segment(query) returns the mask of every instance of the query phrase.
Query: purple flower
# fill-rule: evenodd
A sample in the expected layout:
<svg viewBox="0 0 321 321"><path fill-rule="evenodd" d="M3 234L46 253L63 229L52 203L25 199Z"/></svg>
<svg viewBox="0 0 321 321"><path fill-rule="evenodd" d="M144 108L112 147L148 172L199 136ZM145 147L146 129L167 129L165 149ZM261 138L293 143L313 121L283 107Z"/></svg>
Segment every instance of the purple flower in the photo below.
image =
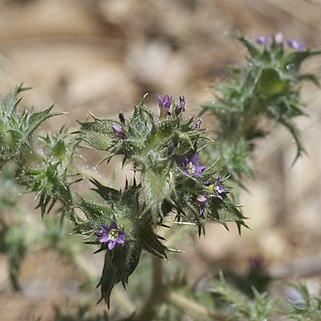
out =
<svg viewBox="0 0 321 321"><path fill-rule="evenodd" d="M219 176L216 180L214 188L214 193L217 195L215 196L221 200L223 200L222 196L220 195L225 192L225 188L221 183L221 179Z"/></svg>
<svg viewBox="0 0 321 321"><path fill-rule="evenodd" d="M206 165L202 164L199 163L198 154L196 153L190 158L192 159L189 159L185 157L182 158L181 162L184 168L183 170L186 174L196 176L200 176L202 171L206 168Z"/></svg>
<svg viewBox="0 0 321 321"><path fill-rule="evenodd" d="M162 98L161 96L157 95L156 94L156 98L159 104L160 114L160 118L166 118L170 108L173 101L173 97L166 95Z"/></svg>
<svg viewBox="0 0 321 321"><path fill-rule="evenodd" d="M108 247L110 251L113 249L117 243L120 244L124 244L125 241L124 238L125 233L119 229L116 222L111 222L111 226L101 225L101 229L98 233L99 236L101 236L99 242L102 243L108 243Z"/></svg>
<svg viewBox="0 0 321 321"><path fill-rule="evenodd" d="M305 45L304 42L300 42L300 43L295 39L293 38L288 41L288 46L296 50L301 51L305 49Z"/></svg>
<svg viewBox="0 0 321 321"><path fill-rule="evenodd" d="M186 103L185 98L182 94L180 97L179 95L179 102L175 107L175 114L176 116L180 115L184 110L185 112L185 105Z"/></svg>
<svg viewBox="0 0 321 321"><path fill-rule="evenodd" d="M284 43L284 37L282 32L279 32L274 35L274 40L276 44L281 45Z"/></svg>
<svg viewBox="0 0 321 321"><path fill-rule="evenodd" d="M207 199L206 197L208 193L205 193L205 195L200 195L197 197L197 201L199 204L199 212L200 216L203 216L204 212Z"/></svg>
<svg viewBox="0 0 321 321"><path fill-rule="evenodd" d="M270 37L268 35L262 36L258 36L258 34L255 38L256 43L263 45L268 45L270 41Z"/></svg>
<svg viewBox="0 0 321 321"><path fill-rule="evenodd" d="M124 139L128 138L127 137L126 133L124 131L123 127L114 122L112 124L112 128L115 133L117 137Z"/></svg>

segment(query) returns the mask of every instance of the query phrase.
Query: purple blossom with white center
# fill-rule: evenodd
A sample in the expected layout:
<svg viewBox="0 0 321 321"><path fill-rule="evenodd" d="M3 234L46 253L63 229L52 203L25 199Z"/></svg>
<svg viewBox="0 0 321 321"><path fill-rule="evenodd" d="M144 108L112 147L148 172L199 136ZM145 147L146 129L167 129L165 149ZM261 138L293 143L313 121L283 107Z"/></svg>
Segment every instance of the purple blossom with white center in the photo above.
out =
<svg viewBox="0 0 321 321"><path fill-rule="evenodd" d="M160 114L160 118L166 118L168 114L168 113L173 101L173 97L168 96L170 95L165 95L162 99L162 97L158 95L156 95L156 98L159 104Z"/></svg>
<svg viewBox="0 0 321 321"><path fill-rule="evenodd" d="M124 238L125 234L124 232L119 229L116 222L112 222L110 226L103 225L102 223L101 228L101 229L98 233L99 236L101 236L99 240L100 243L107 243L108 245L109 250L113 249L117 243L123 245L125 242Z"/></svg>
<svg viewBox="0 0 321 321"><path fill-rule="evenodd" d="M279 32L274 35L274 40L276 44L281 45L284 43L284 37L282 32Z"/></svg>
<svg viewBox="0 0 321 321"><path fill-rule="evenodd" d="M207 201L207 197L205 197L209 194L207 193L203 194L205 195L200 195L197 197L197 201L199 204L199 212L200 216L203 216L205 208L206 203Z"/></svg>
<svg viewBox="0 0 321 321"><path fill-rule="evenodd" d="M186 105L185 97L182 95L179 96L179 101L177 105L175 107L175 114L176 116L180 115L184 110L185 112L185 103Z"/></svg>
<svg viewBox="0 0 321 321"><path fill-rule="evenodd" d="M288 46L296 50L301 51L305 49L305 44L304 42L300 42L300 43L295 39L293 38L288 41Z"/></svg>
<svg viewBox="0 0 321 321"><path fill-rule="evenodd" d="M112 124L112 128L115 133L117 137L124 139L128 138L127 137L126 132L125 134L124 130L122 126L117 124L118 123L113 122Z"/></svg>
<svg viewBox="0 0 321 321"><path fill-rule="evenodd" d="M202 164L199 163L198 154L196 153L189 159L185 157L182 158L181 162L184 168L183 170L186 174L199 177L200 176L202 171L206 168L206 165Z"/></svg>
<svg viewBox="0 0 321 321"><path fill-rule="evenodd" d="M221 179L222 178L218 177L215 182L214 191L215 194L217 198L220 198L218 199L223 200L223 198L221 194L225 192L225 188L221 183Z"/></svg>
<svg viewBox="0 0 321 321"><path fill-rule="evenodd" d="M263 45L268 45L270 41L270 37L268 35L262 36L258 36L258 34L255 38L256 43Z"/></svg>

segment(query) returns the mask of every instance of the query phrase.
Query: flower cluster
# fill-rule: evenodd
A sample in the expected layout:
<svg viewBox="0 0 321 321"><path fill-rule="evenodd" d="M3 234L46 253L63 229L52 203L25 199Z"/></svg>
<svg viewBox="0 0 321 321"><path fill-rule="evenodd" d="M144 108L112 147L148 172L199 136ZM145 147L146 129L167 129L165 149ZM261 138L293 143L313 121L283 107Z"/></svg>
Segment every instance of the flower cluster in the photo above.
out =
<svg viewBox="0 0 321 321"><path fill-rule="evenodd" d="M163 98L159 95L155 95L159 105L160 117L162 119L166 119L168 115L171 115L170 109L173 105L174 101L173 97L166 94ZM179 102L174 106L173 107L173 112L177 118L184 110L185 112L185 105L186 103L185 96L181 95L179 97Z"/></svg>
<svg viewBox="0 0 321 321"><path fill-rule="evenodd" d="M221 181L221 177L217 177L214 184L211 184L213 179L210 179L210 185L207 189L209 192L204 193L203 195L199 195L196 199L199 205L199 215L203 216L208 196L209 193L210 192L214 194L214 196L221 200L223 200L222 194L226 191L224 186ZM200 177L203 171L206 167L206 165L199 162L199 158L197 153L194 153L191 158L183 157L181 160L181 165L182 163L184 173L191 176Z"/></svg>
<svg viewBox="0 0 321 321"><path fill-rule="evenodd" d="M292 38L288 40L284 39L284 36L282 32L277 32L273 37L273 42L281 46L286 45L290 48L294 49L295 50L301 51L305 49L305 43L303 42L299 42L294 38ZM267 35L261 36L257 35L255 38L255 42L258 44L266 46L270 44L271 41L271 37Z"/></svg>
<svg viewBox="0 0 321 321"><path fill-rule="evenodd" d="M215 197L223 201L223 197L222 196L226 191L225 187L224 186L221 182L221 178L219 177L217 177L214 184L211 184L208 188L208 192L205 192L204 195L199 195L196 199L199 205L199 212L200 216L204 216L204 214L205 208L209 193L210 192L211 192L215 194Z"/></svg>

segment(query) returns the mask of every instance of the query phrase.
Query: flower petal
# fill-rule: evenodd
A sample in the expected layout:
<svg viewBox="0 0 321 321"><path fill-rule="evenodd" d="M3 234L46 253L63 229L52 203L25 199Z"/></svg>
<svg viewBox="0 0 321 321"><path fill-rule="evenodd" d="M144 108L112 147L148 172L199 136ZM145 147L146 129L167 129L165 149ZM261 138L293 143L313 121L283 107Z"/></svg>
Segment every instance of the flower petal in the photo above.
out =
<svg viewBox="0 0 321 321"><path fill-rule="evenodd" d="M125 242L125 240L121 238L117 238L116 242L120 244L124 244Z"/></svg>
<svg viewBox="0 0 321 321"><path fill-rule="evenodd" d="M111 223L111 229L118 229L117 223L114 221Z"/></svg>
<svg viewBox="0 0 321 321"><path fill-rule="evenodd" d="M100 243L104 243L108 242L109 238L109 234L104 234L99 240Z"/></svg>
<svg viewBox="0 0 321 321"><path fill-rule="evenodd" d="M198 161L198 154L196 153L191 157L190 162L195 165Z"/></svg>
<svg viewBox="0 0 321 321"><path fill-rule="evenodd" d="M110 241L108 244L109 251L110 250L111 250L115 247L116 243L116 240L112 240L114 241Z"/></svg>
<svg viewBox="0 0 321 321"><path fill-rule="evenodd" d="M102 232L105 233L110 233L108 232L112 229L110 227L102 224L101 227Z"/></svg>
<svg viewBox="0 0 321 321"><path fill-rule="evenodd" d="M156 95L156 98L158 102L160 107L163 107L163 100L161 96L160 95Z"/></svg>

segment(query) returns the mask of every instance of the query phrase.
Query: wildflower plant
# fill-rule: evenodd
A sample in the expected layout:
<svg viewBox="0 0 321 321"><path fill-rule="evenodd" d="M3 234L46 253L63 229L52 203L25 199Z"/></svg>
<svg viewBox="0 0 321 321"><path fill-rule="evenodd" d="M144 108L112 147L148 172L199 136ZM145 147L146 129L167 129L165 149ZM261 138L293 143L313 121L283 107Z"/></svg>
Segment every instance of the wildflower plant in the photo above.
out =
<svg viewBox="0 0 321 321"><path fill-rule="evenodd" d="M4 180L8 172L25 192L33 192L41 215L59 213L62 225L66 220L72 225L73 233L81 235L86 243L92 245L95 252L104 252L104 262L99 282L101 297L109 307L111 294L116 284L121 283L125 288L140 262L143 252L154 256L152 293L142 310L133 316L133 320L167 319L170 314L180 321L184 316L168 308L159 309L164 304L198 311L202 316L224 320L260 320L270 317L274 312L273 299L251 287L251 297L233 288L222 278L211 281L213 286L206 293L209 310L194 304L187 298L180 298L170 288L175 282L164 282L162 260L172 259L179 249L173 249L166 238L178 232L177 226L192 225L198 235L205 235L207 222L211 221L222 224L227 230L230 222L235 223L240 233L242 227L247 227L247 222L234 196L233 181L241 179L242 174L251 175L253 171L248 162L254 152L256 140L267 135L259 125L261 118L270 119L286 127L296 141L298 158L304 150L293 119L303 114L299 93L301 82L307 80L318 83L314 75L300 73L302 61L321 52L304 48L304 43L291 39L286 41L280 32L272 37L264 36L252 40L241 35L234 35L248 50L248 66L231 68L228 80L217 87L217 100L203 105L198 116L187 117L184 112L189 107L183 94L176 101L171 95L155 96L155 103L160 108L156 113L145 104L146 94L134 108L131 116L126 117L120 112L118 119L103 119L92 115L92 120L79 122L79 129L71 134L63 128L56 133L37 136L35 131L48 118L60 115L52 112L50 107L41 112L20 111L21 94L25 89L20 85L0 101L0 169ZM83 147L99 151L104 155L101 161L108 163L115 158L133 171L133 178L126 180L120 189L102 183L94 174L88 178L96 197L86 193L81 194L74 189L80 181L88 180L75 160ZM201 126L201 117L206 112L216 116L218 123L214 128L215 135ZM67 235L57 233L57 219L52 224L50 240L63 240ZM176 286L186 291L190 297L195 297L193 286L185 282L176 282ZM15 241L20 247L17 256L24 256L27 250L23 237ZM1 237L10 231L10 226L1 218ZM221 305L211 297L221 296L225 301ZM10 251L16 243L12 241L3 251ZM78 250L65 251L74 258ZM17 272L21 262L13 266ZM57 319L63 315L59 311ZM227 315L232 311L233 317Z"/></svg>
<svg viewBox="0 0 321 321"><path fill-rule="evenodd" d="M216 100L202 105L202 113L209 112L217 118L218 122L214 129L215 133L214 146L215 157L220 157L222 167L225 167L227 172L236 179L243 174L250 176L253 174L249 160L252 158L256 140L263 137L267 134L260 125L263 118L277 123L283 126L288 130L295 141L297 149L295 160L305 151L294 121L299 116L304 116L303 105L300 98L300 89L303 81L311 81L318 86L318 81L314 74L305 74L301 72L301 66L303 62L313 56L320 54L320 50L306 49L303 42L299 42L295 39L286 40L281 32L271 36L257 36L254 40L239 34L231 35L247 49L247 64L243 66L235 66L228 69L228 77L227 81L217 86L215 92Z"/></svg>

